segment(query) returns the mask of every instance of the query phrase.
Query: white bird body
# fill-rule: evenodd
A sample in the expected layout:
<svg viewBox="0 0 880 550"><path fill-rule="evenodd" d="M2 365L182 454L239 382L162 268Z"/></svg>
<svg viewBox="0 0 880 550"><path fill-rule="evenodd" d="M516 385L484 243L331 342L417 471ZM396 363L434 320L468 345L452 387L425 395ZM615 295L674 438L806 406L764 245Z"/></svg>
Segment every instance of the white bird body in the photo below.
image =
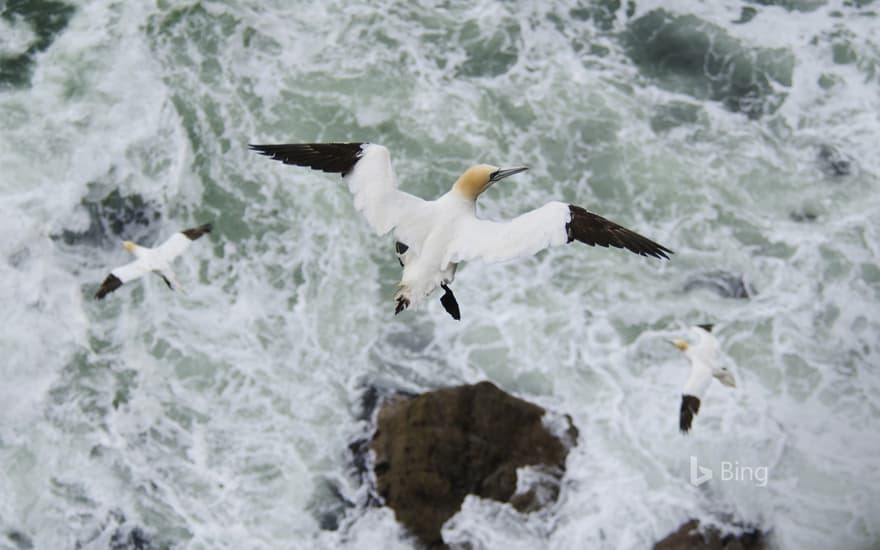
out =
<svg viewBox="0 0 880 550"><path fill-rule="evenodd" d="M136 257L135 261L113 269L104 281L96 294L96 298L101 299L107 294L115 290L127 282L138 279L151 272L157 273L172 290L183 290L171 266L172 262L188 248L193 240L197 239L211 230L211 224L207 224L175 233L162 244L154 248L145 247L129 241L123 243L125 248Z"/></svg>
<svg viewBox="0 0 880 550"><path fill-rule="evenodd" d="M691 327L691 332L697 339L697 343L692 345L680 340L674 340L673 343L684 352L690 363L690 373L682 391L682 401L679 419L681 432L685 433L690 430L693 418L697 413L713 378L717 378L724 386L736 387L735 379L729 370L720 365L720 344L711 331L713 325L699 325Z"/></svg>
<svg viewBox="0 0 880 550"><path fill-rule="evenodd" d="M354 198L354 206L380 236L392 231L398 243L398 257L404 269L395 297L397 313L422 301L440 286L447 292L441 300L449 313L458 318L450 309L455 300L448 286L453 280L459 262L479 258L490 261L502 261L533 254L545 248L577 240L593 245L626 248L638 254L666 258L670 250L599 216L575 206L555 201L507 221L499 222L480 219L476 214L476 198L496 181L527 169L521 168L504 169L484 164L472 166L459 177L450 191L434 200L425 200L399 190L388 149L379 145L354 143L251 145L252 149L283 162L341 174Z"/></svg>

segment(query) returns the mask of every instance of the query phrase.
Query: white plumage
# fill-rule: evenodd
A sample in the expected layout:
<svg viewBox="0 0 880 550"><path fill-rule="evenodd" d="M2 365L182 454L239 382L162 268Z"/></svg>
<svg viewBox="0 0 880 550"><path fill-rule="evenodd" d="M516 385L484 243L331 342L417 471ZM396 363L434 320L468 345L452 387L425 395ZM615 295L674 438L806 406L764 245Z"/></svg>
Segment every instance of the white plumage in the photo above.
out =
<svg viewBox="0 0 880 550"><path fill-rule="evenodd" d="M698 413L701 402L713 378L717 378L724 386L736 387L735 379L728 369L720 365L720 346L718 341L711 332L712 325L697 325L690 328L691 333L697 340L696 344L689 344L681 340L673 340L674 344L685 353L690 362L690 373L682 392L682 400L679 418L680 429L684 434L690 430L694 416Z"/></svg>
<svg viewBox="0 0 880 550"><path fill-rule="evenodd" d="M354 205L378 234L383 235L393 230L396 239L398 257L404 269L395 298L397 313L421 301L440 286L446 291L441 301L451 316L458 318L457 304L448 286L453 281L458 262L479 258L490 261L503 261L534 254L542 249L577 240L592 245L626 248L638 254L668 259L669 249L582 208L560 202L552 202L507 221L497 222L477 218L475 205L477 197L495 182L527 169L523 167L506 169L484 164L472 166L459 177L450 191L435 200L428 201L399 190L388 149L379 145L356 143L314 144L250 145L252 149L283 162L341 174L354 197Z"/></svg>
<svg viewBox="0 0 880 550"><path fill-rule="evenodd" d="M162 244L154 248L144 247L129 241L123 242L124 248L136 256L136 260L128 264L113 269L103 282L95 297L101 299L127 282L137 279L151 272L157 273L171 289L182 289L171 267L171 263L190 246L191 242L211 230L211 224L207 224L186 230L174 234Z"/></svg>

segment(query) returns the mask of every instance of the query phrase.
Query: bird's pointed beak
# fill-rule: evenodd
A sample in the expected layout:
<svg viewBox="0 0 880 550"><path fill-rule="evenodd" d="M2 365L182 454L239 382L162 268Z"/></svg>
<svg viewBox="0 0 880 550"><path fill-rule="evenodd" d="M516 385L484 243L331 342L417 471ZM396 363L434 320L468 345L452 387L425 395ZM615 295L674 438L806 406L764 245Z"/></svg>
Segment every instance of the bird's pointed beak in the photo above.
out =
<svg viewBox="0 0 880 550"><path fill-rule="evenodd" d="M508 177L527 170L529 168L522 166L524 167L520 167L505 169L500 169L492 173L489 180L492 183L494 183Z"/></svg>
<svg viewBox="0 0 880 550"><path fill-rule="evenodd" d="M683 351L687 350L688 346L688 344L682 340L674 339L676 340L672 340L668 341L673 345L676 346L679 350Z"/></svg>
<svg viewBox="0 0 880 550"><path fill-rule="evenodd" d="M135 246L133 242L129 241L123 241L123 247L124 247L126 251L131 252L133 251Z"/></svg>

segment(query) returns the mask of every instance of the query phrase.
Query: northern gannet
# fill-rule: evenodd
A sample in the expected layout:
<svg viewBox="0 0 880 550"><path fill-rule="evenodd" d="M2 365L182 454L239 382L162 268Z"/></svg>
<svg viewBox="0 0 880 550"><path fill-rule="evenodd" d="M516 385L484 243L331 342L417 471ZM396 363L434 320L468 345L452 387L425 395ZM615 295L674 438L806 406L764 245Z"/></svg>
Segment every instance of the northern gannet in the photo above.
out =
<svg viewBox="0 0 880 550"><path fill-rule="evenodd" d="M105 279L95 295L96 299L101 299L127 282L141 277L150 272L154 272L160 275L170 289L182 289L171 267L172 261L189 247L191 242L199 238L204 234L210 232L212 227L210 223L193 228L184 230L174 234L162 244L154 248L143 247L130 241L124 241L123 245L127 251L133 254L137 259L131 263L115 268Z"/></svg>
<svg viewBox="0 0 880 550"><path fill-rule="evenodd" d="M500 180L523 171L527 167L503 168L486 164L471 166L456 180L450 191L435 200L425 200L399 190L389 151L381 145L365 143L318 143L312 144L250 145L250 149L285 163L341 174L354 198L355 208L362 213L377 234L384 235L393 229L397 240L396 251L404 270L395 296L395 314L421 301L440 286L445 292L441 302L453 318L459 319L458 306L449 287L460 262L477 258L492 261L501 261L534 254L547 247L569 243L575 240L591 245L624 248L641 255L668 259L669 249L619 225L577 206L555 201L507 221L497 222L477 218L475 203L480 194Z"/></svg>
<svg viewBox="0 0 880 550"><path fill-rule="evenodd" d="M690 362L691 368L688 379L683 389L679 422L679 426L682 433L686 433L690 430L694 416L698 413L701 401L714 377L718 379L723 385L730 387L736 387L735 378L727 368L719 366L720 356L720 348L718 340L710 333L714 325L708 324L691 326L691 333L698 339L696 344L690 345L685 341L676 339L671 342L685 353Z"/></svg>

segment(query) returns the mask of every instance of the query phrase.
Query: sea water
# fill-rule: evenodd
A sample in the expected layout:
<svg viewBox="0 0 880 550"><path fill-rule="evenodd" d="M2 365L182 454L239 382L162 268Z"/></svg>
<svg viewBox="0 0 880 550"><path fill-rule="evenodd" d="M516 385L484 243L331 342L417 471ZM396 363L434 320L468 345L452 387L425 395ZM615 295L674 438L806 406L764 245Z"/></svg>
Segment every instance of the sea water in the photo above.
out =
<svg viewBox="0 0 880 550"><path fill-rule="evenodd" d="M348 444L370 433L360 403L369 386L417 391L484 380L573 419L582 436L569 456L559 502L526 517L504 504L470 497L443 529L446 541L481 548L646 548L692 517L730 529L758 526L778 548L876 548L880 543L880 338L880 85L880 5L870 0L458 2L122 1L6 0L0 9L0 548L410 548L413 544L386 508L367 506L369 489L353 466ZM403 189L425 197L438 197L470 163L531 167L480 197L479 215L500 220L557 198L584 206L674 249L670 262L573 244L499 266L474 261L460 267L453 286L463 314L455 323L436 301L394 317L392 297L399 274L391 237L374 237L337 176L282 165L249 152L247 143L370 141L389 147ZM669 341L697 323L713 323L738 384L735 390L713 384L687 437L676 429L680 394L689 367ZM148 245L206 221L215 228L175 264L185 292L170 292L158 277L127 284L100 302L92 296L110 269L130 260L119 241L131 239Z"/></svg>

